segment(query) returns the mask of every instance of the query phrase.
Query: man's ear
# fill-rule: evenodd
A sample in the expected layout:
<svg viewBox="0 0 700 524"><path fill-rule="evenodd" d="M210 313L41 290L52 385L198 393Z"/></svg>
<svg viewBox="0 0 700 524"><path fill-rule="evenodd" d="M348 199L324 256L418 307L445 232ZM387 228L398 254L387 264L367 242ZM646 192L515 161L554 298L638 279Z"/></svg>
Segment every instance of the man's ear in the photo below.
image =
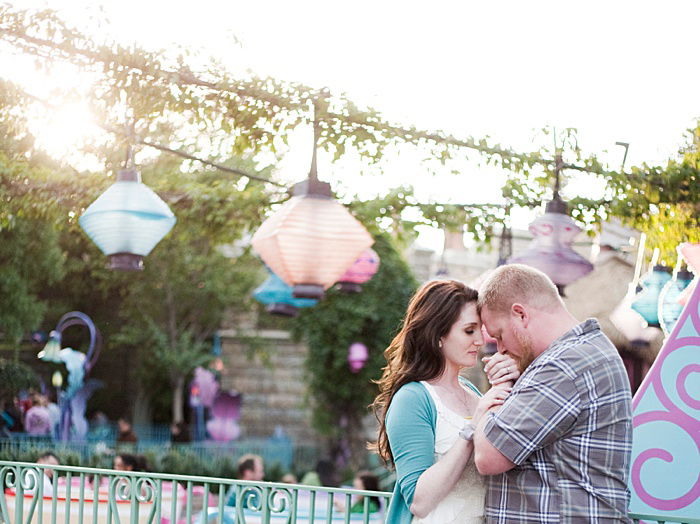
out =
<svg viewBox="0 0 700 524"><path fill-rule="evenodd" d="M524 328L528 328L527 327L530 321L528 312L526 308L522 304L518 303L514 303L511 307L511 315L515 321L521 323Z"/></svg>

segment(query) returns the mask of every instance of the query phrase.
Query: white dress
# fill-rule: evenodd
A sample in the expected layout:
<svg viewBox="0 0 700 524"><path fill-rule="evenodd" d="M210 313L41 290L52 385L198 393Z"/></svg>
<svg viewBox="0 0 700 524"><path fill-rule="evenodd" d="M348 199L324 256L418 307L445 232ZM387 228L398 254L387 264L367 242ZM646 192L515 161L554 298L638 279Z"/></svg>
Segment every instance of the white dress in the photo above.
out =
<svg viewBox="0 0 700 524"><path fill-rule="evenodd" d="M462 475L453 488L437 506L424 518L413 517L411 524L482 524L484 520L484 510L486 490L486 482L476 468L472 454ZM465 419L445 406L432 386L423 380L421 382L430 394L435 404L437 415L435 434L435 462L439 461L455 443L459 437L459 431L465 423Z"/></svg>

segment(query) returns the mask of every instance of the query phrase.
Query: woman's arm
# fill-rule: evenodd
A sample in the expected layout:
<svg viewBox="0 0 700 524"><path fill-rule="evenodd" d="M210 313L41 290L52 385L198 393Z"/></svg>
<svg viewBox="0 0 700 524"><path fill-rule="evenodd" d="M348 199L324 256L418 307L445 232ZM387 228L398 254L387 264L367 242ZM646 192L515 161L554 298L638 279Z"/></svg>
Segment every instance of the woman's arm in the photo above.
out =
<svg viewBox="0 0 700 524"><path fill-rule="evenodd" d="M426 470L419 477L410 509L411 513L420 518L426 517L437 505L452 489L462 474L467 463L473 452L473 443L460 437L450 450L446 453L442 459Z"/></svg>

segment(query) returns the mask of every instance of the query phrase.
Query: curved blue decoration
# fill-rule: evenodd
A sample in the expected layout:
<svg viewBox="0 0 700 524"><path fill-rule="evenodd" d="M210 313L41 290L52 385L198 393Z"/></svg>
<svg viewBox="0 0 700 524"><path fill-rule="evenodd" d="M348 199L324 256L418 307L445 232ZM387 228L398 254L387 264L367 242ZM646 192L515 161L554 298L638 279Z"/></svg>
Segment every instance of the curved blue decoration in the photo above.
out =
<svg viewBox="0 0 700 524"><path fill-rule="evenodd" d="M115 183L94 201L79 218L79 222L84 231L105 255L112 255L120 253L127 253L143 256L148 255L155 246L174 226L176 218L165 202L154 192L140 181L140 175L134 170L120 172Z"/></svg>
<svg viewBox="0 0 700 524"><path fill-rule="evenodd" d="M642 316L649 326L654 327L660 327L659 318L659 296L665 284L671 279L670 268L662 265L656 265L651 272L646 275L642 280L643 289L636 297L632 304L631 308Z"/></svg>
<svg viewBox="0 0 700 524"><path fill-rule="evenodd" d="M298 309L308 307L315 305L318 301L314 299L297 298L293 296L293 289L275 274L270 271L270 275L266 281L253 291L253 297L258 301L268 306L267 309L270 313L288 316L294 316Z"/></svg>

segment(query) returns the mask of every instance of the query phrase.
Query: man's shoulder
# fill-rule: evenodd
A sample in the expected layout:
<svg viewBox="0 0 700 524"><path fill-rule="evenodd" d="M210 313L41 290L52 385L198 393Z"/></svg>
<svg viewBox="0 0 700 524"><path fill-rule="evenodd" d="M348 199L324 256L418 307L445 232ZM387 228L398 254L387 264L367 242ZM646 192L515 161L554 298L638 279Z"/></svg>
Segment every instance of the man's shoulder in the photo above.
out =
<svg viewBox="0 0 700 524"><path fill-rule="evenodd" d="M560 368L573 378L579 375L582 370L604 366L617 366L621 361L618 351L608 337L600 330L596 330L578 337L570 338L559 343L548 349L532 364L543 367L552 366Z"/></svg>

